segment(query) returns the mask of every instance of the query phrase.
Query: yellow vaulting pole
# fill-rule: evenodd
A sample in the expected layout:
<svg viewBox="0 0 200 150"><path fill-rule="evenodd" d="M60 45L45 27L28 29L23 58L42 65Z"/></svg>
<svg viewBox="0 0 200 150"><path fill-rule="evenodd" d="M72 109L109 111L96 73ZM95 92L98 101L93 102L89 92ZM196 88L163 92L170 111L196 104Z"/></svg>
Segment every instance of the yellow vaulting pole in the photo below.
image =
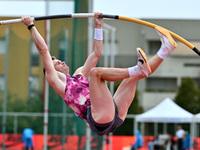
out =
<svg viewBox="0 0 200 150"><path fill-rule="evenodd" d="M125 21L132 22L143 25L147 26L151 28L155 28L157 25L158 27L158 25L145 21L138 19L128 17L115 15L109 15L103 14L101 15L100 16L100 17L107 18L116 19ZM200 56L200 51L192 44L183 38L167 29L166 28L171 35L173 37L184 44L195 52Z"/></svg>
<svg viewBox="0 0 200 150"><path fill-rule="evenodd" d="M145 21L138 19L128 17L120 16L117 18L120 20L132 22L147 26L153 28L155 28L157 25L158 27L158 25ZM168 30L168 31L171 35L173 37L181 42L187 46L191 49L192 49L196 46L194 46L189 42L183 38L176 34Z"/></svg>
<svg viewBox="0 0 200 150"><path fill-rule="evenodd" d="M37 17L33 17L33 20L36 21L49 19L66 18L85 18L94 17L94 14L92 13L76 13L74 14L56 15L45 16ZM153 28L154 28L158 25L145 21L138 19L127 17L115 15L102 14L98 17L113 19L116 19L126 21L132 22L143 25ZM171 35L173 37L184 44L195 52L200 56L200 51L193 45L189 42L183 38L167 29L168 31ZM6 20L0 21L0 25L16 23L18 23L22 22L21 19L13 19L9 20Z"/></svg>

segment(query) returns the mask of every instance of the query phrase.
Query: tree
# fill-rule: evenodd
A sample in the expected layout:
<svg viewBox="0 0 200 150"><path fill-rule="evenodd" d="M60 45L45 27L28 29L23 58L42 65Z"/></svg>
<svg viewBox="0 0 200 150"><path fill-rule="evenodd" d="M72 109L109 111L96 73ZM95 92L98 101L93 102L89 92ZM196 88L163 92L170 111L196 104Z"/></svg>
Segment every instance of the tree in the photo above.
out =
<svg viewBox="0 0 200 150"><path fill-rule="evenodd" d="M182 81L181 85L178 90L178 92L175 98L175 102L180 106L186 110L194 114L199 113L200 111L200 91L199 89L195 84L194 80L190 78L184 78Z"/></svg>
<svg viewBox="0 0 200 150"><path fill-rule="evenodd" d="M130 107L129 106L128 114L140 114L144 112L143 107L139 105L139 101L138 97L139 93L137 89L135 95L135 96L133 101Z"/></svg>
<svg viewBox="0 0 200 150"><path fill-rule="evenodd" d="M36 112L43 113L43 99L42 92L36 92L35 94L36 96L32 98L22 99L17 96L18 95L13 95L9 93L8 92L7 101L7 112ZM35 133L39 134L43 133L43 128L40 127L43 125L43 117L39 117L31 116L30 117L18 116L17 132L20 133L22 133L23 129L27 127L28 127L32 128L35 132ZM7 116L6 119L6 132L9 133L13 133L14 131L14 120L13 116ZM1 128L0 130L1 132Z"/></svg>

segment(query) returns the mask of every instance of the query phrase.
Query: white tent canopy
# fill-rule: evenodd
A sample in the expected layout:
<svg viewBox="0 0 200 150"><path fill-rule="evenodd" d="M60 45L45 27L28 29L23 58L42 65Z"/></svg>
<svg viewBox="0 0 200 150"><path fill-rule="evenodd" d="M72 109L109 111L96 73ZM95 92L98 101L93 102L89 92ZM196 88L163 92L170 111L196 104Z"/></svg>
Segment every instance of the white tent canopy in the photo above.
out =
<svg viewBox="0 0 200 150"><path fill-rule="evenodd" d="M137 123L140 122L144 123L147 122L154 122L154 136L158 134L158 128L157 123L162 123L164 124L163 133L166 134L167 132L167 123L189 123L190 125L190 129L191 137L194 137L195 130L192 125L193 123L194 115L191 113L185 110L172 101L170 98L165 98L162 102L153 108L146 112L142 114L136 116L135 123L135 131L137 128ZM142 132L144 135L144 129L143 127ZM192 143L191 146L192 148Z"/></svg>
<svg viewBox="0 0 200 150"><path fill-rule="evenodd" d="M172 123L187 123L191 122L194 115L191 113L185 110L172 101L170 98L166 98L159 104L150 110L142 114L136 116L136 122L151 122Z"/></svg>
<svg viewBox="0 0 200 150"><path fill-rule="evenodd" d="M200 113L199 113L195 115L194 116L194 121L196 122L200 122Z"/></svg>

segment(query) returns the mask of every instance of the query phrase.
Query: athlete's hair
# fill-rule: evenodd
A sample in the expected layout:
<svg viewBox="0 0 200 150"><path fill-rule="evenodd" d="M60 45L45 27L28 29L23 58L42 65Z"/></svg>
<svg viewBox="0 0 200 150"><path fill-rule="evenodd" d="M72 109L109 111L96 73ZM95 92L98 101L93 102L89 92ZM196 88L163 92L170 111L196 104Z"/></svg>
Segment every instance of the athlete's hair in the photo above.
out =
<svg viewBox="0 0 200 150"><path fill-rule="evenodd" d="M51 56L52 60L52 61L56 59L56 57L55 56ZM43 72L45 76L45 71L46 73L45 67L43 67Z"/></svg>

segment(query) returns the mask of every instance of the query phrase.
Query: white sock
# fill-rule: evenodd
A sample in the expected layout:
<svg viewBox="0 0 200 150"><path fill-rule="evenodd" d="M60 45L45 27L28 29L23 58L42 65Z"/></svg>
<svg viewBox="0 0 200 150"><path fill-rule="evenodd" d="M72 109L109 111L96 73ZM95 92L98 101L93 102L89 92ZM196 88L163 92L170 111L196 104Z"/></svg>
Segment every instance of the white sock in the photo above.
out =
<svg viewBox="0 0 200 150"><path fill-rule="evenodd" d="M167 49L166 47L161 47L157 53L157 54L161 59L165 59L169 54L170 53Z"/></svg>
<svg viewBox="0 0 200 150"><path fill-rule="evenodd" d="M142 75L143 74L140 69L139 69L137 65L136 66L130 67L128 68L129 76L131 77L139 75Z"/></svg>

